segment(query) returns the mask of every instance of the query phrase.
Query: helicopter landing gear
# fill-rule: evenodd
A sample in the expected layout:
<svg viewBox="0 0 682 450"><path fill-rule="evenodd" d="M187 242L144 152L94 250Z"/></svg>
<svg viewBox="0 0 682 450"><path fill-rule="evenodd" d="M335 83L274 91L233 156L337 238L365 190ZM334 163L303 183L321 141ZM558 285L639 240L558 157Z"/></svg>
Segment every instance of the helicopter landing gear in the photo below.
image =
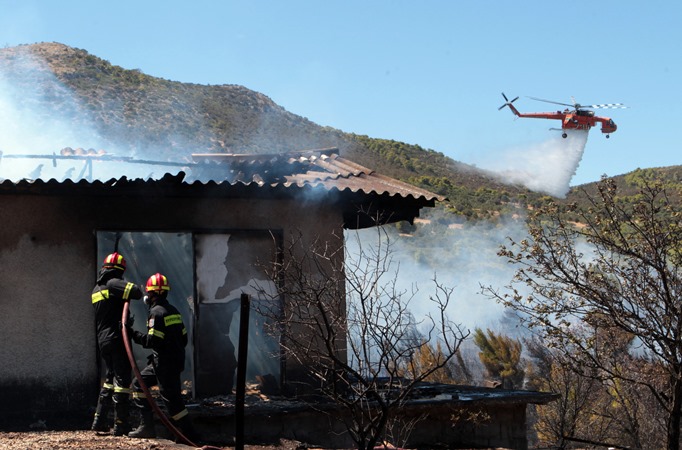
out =
<svg viewBox="0 0 682 450"><path fill-rule="evenodd" d="M607 133L606 138L609 139L610 137L609 133L608 135Z"/></svg>
<svg viewBox="0 0 682 450"><path fill-rule="evenodd" d="M567 138L567 133L562 133L562 138Z"/></svg>

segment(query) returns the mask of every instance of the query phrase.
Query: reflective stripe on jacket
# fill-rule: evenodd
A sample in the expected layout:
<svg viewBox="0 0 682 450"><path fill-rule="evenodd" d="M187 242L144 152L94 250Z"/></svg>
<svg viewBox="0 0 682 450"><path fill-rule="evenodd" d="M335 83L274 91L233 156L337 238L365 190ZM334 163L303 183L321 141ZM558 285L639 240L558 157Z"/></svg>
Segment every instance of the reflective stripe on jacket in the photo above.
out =
<svg viewBox="0 0 682 450"><path fill-rule="evenodd" d="M141 289L136 285L121 278L115 277L122 272L107 272L103 271L98 279L98 283L93 289L91 296L92 304L95 310L95 318L97 338L100 347L109 342L121 338L120 323L122 316L125 301L141 299L143 294Z"/></svg>
<svg viewBox="0 0 682 450"><path fill-rule="evenodd" d="M154 304L150 309L147 324L147 334L134 332L134 340L144 347L154 349L156 364L166 366L175 370L184 370L185 355L184 350L188 340L187 331L180 313L166 298Z"/></svg>

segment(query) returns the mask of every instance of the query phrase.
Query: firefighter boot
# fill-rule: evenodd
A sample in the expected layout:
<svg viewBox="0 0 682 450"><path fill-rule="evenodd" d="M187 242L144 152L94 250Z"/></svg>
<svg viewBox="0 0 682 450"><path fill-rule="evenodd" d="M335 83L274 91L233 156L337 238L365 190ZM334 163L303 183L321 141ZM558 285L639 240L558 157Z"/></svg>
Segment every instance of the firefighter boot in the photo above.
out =
<svg viewBox="0 0 682 450"><path fill-rule="evenodd" d="M123 436L128 434L131 430L129 419L129 398L127 393L116 393L114 396L114 409L115 415L113 432L114 436Z"/></svg>
<svg viewBox="0 0 682 450"><path fill-rule="evenodd" d="M174 424L180 431L184 437L188 439L190 443L198 445L199 437L193 425L189 415L186 415L178 420L174 420Z"/></svg>
<svg viewBox="0 0 682 450"><path fill-rule="evenodd" d="M129 433L128 432L128 436L134 438L155 438L156 436L153 412L151 411L141 411L141 421L139 427Z"/></svg>
<svg viewBox="0 0 682 450"><path fill-rule="evenodd" d="M103 389L99 396L93 422L90 430L101 432L108 432L110 428L108 415L112 404L111 390L107 390Z"/></svg>

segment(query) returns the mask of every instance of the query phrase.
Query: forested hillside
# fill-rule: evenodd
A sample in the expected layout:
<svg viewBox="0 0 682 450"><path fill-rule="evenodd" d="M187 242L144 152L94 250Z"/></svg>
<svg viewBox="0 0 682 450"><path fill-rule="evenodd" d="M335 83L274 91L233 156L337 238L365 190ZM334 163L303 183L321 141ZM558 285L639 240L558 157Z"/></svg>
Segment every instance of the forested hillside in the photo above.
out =
<svg viewBox="0 0 682 450"><path fill-rule="evenodd" d="M386 175L406 181L448 197L447 209L464 218L490 218L505 210L510 203L524 205L541 197L522 187L505 185L479 169L453 160L436 151L391 140L373 138L318 125L305 118L287 111L262 94L237 85L202 85L166 80L114 65L83 50L56 43L43 43L0 49L0 67L7 83L23 93L40 92L29 99L45 114L66 116L74 123L95 127L97 134L120 149L136 155L143 151L146 158L181 160L194 152L246 153L274 153L319 148L336 147L346 157ZM66 100L74 95L83 111L74 110L73 103ZM44 149L48 154L60 149Z"/></svg>
<svg viewBox="0 0 682 450"><path fill-rule="evenodd" d="M287 111L265 95L238 85L201 85L168 80L148 75L134 68L122 68L83 50L56 43L41 43L0 49L0 79L22 96L22 101L36 107L40 114L66 117L73 123L94 128L97 135L120 151L155 159L182 160L197 152L242 153L272 153L319 148L336 147L346 157L386 175L403 180L447 197L448 201L442 207L456 216L452 220L491 220L538 204L544 196L522 187L502 183L489 173L447 157L438 151L391 140L353 134L352 130L344 131L318 125L307 119ZM676 183L679 170L670 167L670 181ZM55 148L44 148L45 154L60 150ZM570 193L569 199L580 198L579 194ZM78 109L69 100L75 96ZM73 142L74 149L81 144Z"/></svg>

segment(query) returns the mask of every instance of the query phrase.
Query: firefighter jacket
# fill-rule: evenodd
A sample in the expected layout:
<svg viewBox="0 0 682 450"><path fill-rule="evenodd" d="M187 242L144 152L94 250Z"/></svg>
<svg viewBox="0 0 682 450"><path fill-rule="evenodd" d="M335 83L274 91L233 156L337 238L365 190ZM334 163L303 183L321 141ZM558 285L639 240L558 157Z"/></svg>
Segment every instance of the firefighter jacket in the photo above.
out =
<svg viewBox="0 0 682 450"><path fill-rule="evenodd" d="M144 347L152 349L154 353L154 362L156 366L180 372L184 370L185 356L184 350L188 340L187 331L179 311L164 298L153 303L149 311L146 335L133 329L132 336L133 340Z"/></svg>
<svg viewBox="0 0 682 450"><path fill-rule="evenodd" d="M122 340L121 325L121 321L124 308L124 303L129 300L137 299L141 299L143 295L142 290L135 284L122 279L123 272L119 269L103 268L100 272L95 286L92 292L92 303L95 310L95 317L97 338L100 348L113 341Z"/></svg>

